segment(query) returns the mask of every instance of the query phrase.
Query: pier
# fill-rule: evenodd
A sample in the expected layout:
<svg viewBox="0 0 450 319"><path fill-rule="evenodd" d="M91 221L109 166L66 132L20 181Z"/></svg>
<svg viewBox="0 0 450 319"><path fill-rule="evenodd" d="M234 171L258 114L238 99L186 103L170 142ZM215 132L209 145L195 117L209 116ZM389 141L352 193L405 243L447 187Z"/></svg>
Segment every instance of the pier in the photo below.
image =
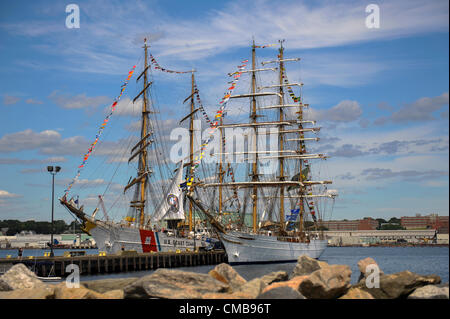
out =
<svg viewBox="0 0 450 319"><path fill-rule="evenodd" d="M26 265L38 275L42 277L53 276L65 277L72 271L66 272L66 266L73 264L79 267L80 275L91 275L137 271L154 270L161 268L187 267L219 264L227 261L225 250L214 250L212 251L204 251L194 252L185 251L149 253L139 253L126 251L121 254L111 255L107 255L103 254L95 255L51 257L33 257L33 256L18 258L4 258L0 259L0 273L5 272L15 264L22 263Z"/></svg>

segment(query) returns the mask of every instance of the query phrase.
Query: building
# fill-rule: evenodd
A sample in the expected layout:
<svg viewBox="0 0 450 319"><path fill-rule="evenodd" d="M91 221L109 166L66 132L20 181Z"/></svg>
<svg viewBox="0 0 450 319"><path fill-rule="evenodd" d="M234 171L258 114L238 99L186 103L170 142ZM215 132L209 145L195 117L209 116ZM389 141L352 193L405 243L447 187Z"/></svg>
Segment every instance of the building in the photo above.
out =
<svg viewBox="0 0 450 319"><path fill-rule="evenodd" d="M349 220L333 221L321 221L321 225L327 228L331 231L346 231L353 230L351 231L364 230L373 230L377 229L378 225L378 221L373 219L369 217L366 217L361 220L353 220L347 221Z"/></svg>
<svg viewBox="0 0 450 319"><path fill-rule="evenodd" d="M416 214L416 216L407 216L401 217L401 226L408 230L415 229L426 229L429 224L429 220L428 216L421 216L421 214Z"/></svg>
<svg viewBox="0 0 450 319"><path fill-rule="evenodd" d="M401 224L404 228L408 230L413 229L436 229L438 233L449 234L449 216L440 216L436 214L431 214L423 217L420 213L415 216L407 216L401 217Z"/></svg>

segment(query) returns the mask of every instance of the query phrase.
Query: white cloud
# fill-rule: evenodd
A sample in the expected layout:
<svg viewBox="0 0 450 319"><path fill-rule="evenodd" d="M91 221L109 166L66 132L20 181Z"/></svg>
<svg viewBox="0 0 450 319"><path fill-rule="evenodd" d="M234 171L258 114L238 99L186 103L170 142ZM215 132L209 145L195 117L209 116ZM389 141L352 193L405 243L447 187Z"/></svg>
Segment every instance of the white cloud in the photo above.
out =
<svg viewBox="0 0 450 319"><path fill-rule="evenodd" d="M313 108L309 108L305 110L305 116L309 119L320 121L327 121L344 123L348 122L352 122L358 120L362 114L362 110L358 102L349 100L345 100L340 102L336 105L329 109L325 110L317 110Z"/></svg>
<svg viewBox="0 0 450 319"><path fill-rule="evenodd" d="M9 134L5 134L0 140L0 152L14 152L23 150L27 150L50 146L59 141L61 137L59 133L55 131L51 130L46 130L38 133L31 130L32 129L28 129L23 131Z"/></svg>
<svg viewBox="0 0 450 319"><path fill-rule="evenodd" d="M43 102L42 101L30 98L25 101L27 104L43 104Z"/></svg>
<svg viewBox="0 0 450 319"><path fill-rule="evenodd" d="M0 198L4 198L2 199L8 198L12 198L21 197L21 195L10 193L9 192L4 190L0 190Z"/></svg>
<svg viewBox="0 0 450 319"><path fill-rule="evenodd" d="M4 94L3 100L3 104L6 105L11 105L15 104L20 101L20 98L15 96L5 95Z"/></svg>
<svg viewBox="0 0 450 319"><path fill-rule="evenodd" d="M85 93L74 96L72 96L65 94L58 93L56 90L49 95L49 99L53 101L57 105L63 108L68 109L75 109L91 107L96 107L107 103L111 101L111 99L105 96L88 97Z"/></svg>
<svg viewBox="0 0 450 319"><path fill-rule="evenodd" d="M73 71L92 72L111 74L123 74L125 65L129 65L129 56L136 54L137 45L141 45L143 37L151 35L152 49L160 57L170 57L175 61L181 59L193 61L217 55L231 49L248 47L253 35L258 43L272 43L285 38L291 50L332 47L377 40L385 40L437 31L448 31L448 1L437 1L401 0L380 3L381 17L381 27L377 29L368 29L365 25L367 3L322 1L311 4L306 1L263 1L234 2L202 14L201 18L176 17L177 21L173 24L173 15L168 15L154 3L134 2L123 4L103 1L84 3L82 14L88 17L78 31L69 35L59 20L61 16L57 11L47 14L56 20L46 22L28 21L18 24L4 24L0 26L10 32L30 37L45 37L45 41L36 48L47 53L63 57L68 63L60 63L59 66Z"/></svg>

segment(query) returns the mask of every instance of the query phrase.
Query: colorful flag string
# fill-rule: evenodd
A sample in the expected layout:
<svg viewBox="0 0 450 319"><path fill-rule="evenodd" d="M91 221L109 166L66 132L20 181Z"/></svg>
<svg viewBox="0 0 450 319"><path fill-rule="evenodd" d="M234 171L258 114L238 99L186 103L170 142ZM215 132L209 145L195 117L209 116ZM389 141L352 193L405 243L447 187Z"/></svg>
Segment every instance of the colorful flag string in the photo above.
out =
<svg viewBox="0 0 450 319"><path fill-rule="evenodd" d="M258 48L264 48L276 46L276 44L269 44L267 45L256 45L253 47Z"/></svg>
<svg viewBox="0 0 450 319"><path fill-rule="evenodd" d="M203 115L207 123L211 126L212 122L209 118L202 104L200 97L198 88L195 82L194 83L194 91L199 108Z"/></svg>
<svg viewBox="0 0 450 319"><path fill-rule="evenodd" d="M248 60L243 60L241 65L238 66L238 71L229 75L233 77L233 79L230 86L227 90L219 103L219 109L216 113L214 120L214 122L211 122L210 127L211 129L209 133L210 134L208 138L202 141L200 149L200 154L196 156L190 168L190 175L185 185L189 186L190 190L192 189L192 182L193 184L195 170L199 165L204 156L204 153L207 146L213 138L214 134L218 127L219 119L224 117L225 113L224 110L227 103L230 98L231 94L235 88L238 81L240 77L248 62Z"/></svg>
<svg viewBox="0 0 450 319"><path fill-rule="evenodd" d="M170 73L184 74L185 73L190 73L193 71L182 71L184 72L179 71L175 71L163 68L159 65L155 58L150 53L150 59L152 64L154 64L154 68L163 72Z"/></svg>
<svg viewBox="0 0 450 319"><path fill-rule="evenodd" d="M300 97L295 96L294 92L293 91L291 86L287 86L288 92L293 101L296 103L300 102ZM289 82L284 68L283 66L283 71L282 76L285 84L289 84Z"/></svg>
<svg viewBox="0 0 450 319"><path fill-rule="evenodd" d="M65 191L64 191L66 196L74 184L78 179L80 175L82 170L86 164L88 159L92 153L100 137L110 118L115 110L118 103L120 99L123 94L128 83L134 72L136 65L128 72L128 75L125 81L121 86L121 90L119 95L115 99L111 106L110 112L109 113L104 120L98 131L96 136L94 142L92 142L88 151L83 157L82 163L78 166L78 170L76 175L69 185Z"/></svg>

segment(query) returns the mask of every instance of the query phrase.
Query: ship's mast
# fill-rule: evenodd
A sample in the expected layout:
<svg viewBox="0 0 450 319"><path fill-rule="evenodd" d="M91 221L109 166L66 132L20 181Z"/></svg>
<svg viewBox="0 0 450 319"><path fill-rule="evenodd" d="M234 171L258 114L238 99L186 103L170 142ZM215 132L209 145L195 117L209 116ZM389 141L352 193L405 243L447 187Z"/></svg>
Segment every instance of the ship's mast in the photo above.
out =
<svg viewBox="0 0 450 319"><path fill-rule="evenodd" d="M224 171L223 170L223 161L224 145L224 138L223 129L224 128L220 127L220 136L221 154L219 158L219 183L222 184L223 182ZM223 189L221 184L219 187L219 208L218 212L220 216L222 214L223 204ZM223 126L223 118L221 115L219 122L220 126Z"/></svg>
<svg viewBox="0 0 450 319"><path fill-rule="evenodd" d="M283 61L283 50L284 52L283 44L284 40L280 40L279 59L279 82L280 86L279 91L280 95L279 100L279 105L283 105L284 101L283 96L284 98L283 85L283 70L284 66ZM283 232L285 227L284 216L284 186L280 184L280 212L279 216L280 220L281 232ZM280 132L284 130L284 126L280 125L279 128L279 147L280 154L283 154L284 148L284 134ZM284 158L280 156L279 162L279 166L280 170L279 175L279 181L285 181L284 170ZM279 109L279 121L283 122L284 118L283 109L281 106Z"/></svg>
<svg viewBox="0 0 450 319"><path fill-rule="evenodd" d="M143 100L142 109L142 118L141 139L143 139L147 134L148 117L147 92L148 76L147 78L148 54L148 46L145 38L144 45L144 84ZM142 179L140 185L140 198L141 202L140 213L140 225L143 226L145 213L144 211L145 207L146 196L147 174ZM147 148L143 148L139 161L139 169L140 167L139 175L145 174L147 170Z"/></svg>
<svg viewBox="0 0 450 319"><path fill-rule="evenodd" d="M305 236L303 228L304 228L304 214L305 212L304 203L306 191L306 186L300 186L299 189L299 232L300 240L304 240ZM299 134L299 152L301 156L307 153L304 147L304 143L303 118L303 100L301 95L300 95L298 115L298 120L299 124L298 127L300 131ZM299 182L304 183L302 169L303 171L303 159L299 159ZM307 176L304 177L307 178Z"/></svg>
<svg viewBox="0 0 450 319"><path fill-rule="evenodd" d="M194 103L195 83L194 70L192 70L191 81L191 96L190 115L191 113L190 120L190 126L189 130L190 138L190 158L189 156L190 162L190 168L193 164L194 158ZM191 201L189 201L189 231L192 231L193 225L192 221L193 213L193 205ZM193 170L191 170L191 171L193 175ZM191 176L192 178L195 176Z"/></svg>
<svg viewBox="0 0 450 319"><path fill-rule="evenodd" d="M138 170L138 176L131 181L124 189L124 193L133 185L137 184L138 188L138 198L130 203L130 207L136 208L139 213L139 227L143 228L145 224L150 224L145 222L146 187L148 178L151 173L148 167L147 158L147 148L154 140L147 140L152 134L151 130L149 130L149 110L147 90L153 82L148 82L147 72L150 66L148 64L148 50L147 39L144 39L144 69L137 79L137 82L143 75L143 89L133 100L133 104L141 95L143 96L142 111L141 134L141 139L131 150L132 154L137 148L137 150L129 159L128 163L137 156L139 155Z"/></svg>
<svg viewBox="0 0 450 319"><path fill-rule="evenodd" d="M257 116L256 111L256 96L255 98L256 90L256 47L253 39L252 52L252 84L251 93L253 94L251 104L251 123L256 123ZM254 182L258 181L257 152L257 127L255 124L254 129L253 146L253 150L255 154L254 162L252 164L252 181ZM256 233L257 229L257 187L256 185L253 186L252 203L252 214L253 228L253 232Z"/></svg>

